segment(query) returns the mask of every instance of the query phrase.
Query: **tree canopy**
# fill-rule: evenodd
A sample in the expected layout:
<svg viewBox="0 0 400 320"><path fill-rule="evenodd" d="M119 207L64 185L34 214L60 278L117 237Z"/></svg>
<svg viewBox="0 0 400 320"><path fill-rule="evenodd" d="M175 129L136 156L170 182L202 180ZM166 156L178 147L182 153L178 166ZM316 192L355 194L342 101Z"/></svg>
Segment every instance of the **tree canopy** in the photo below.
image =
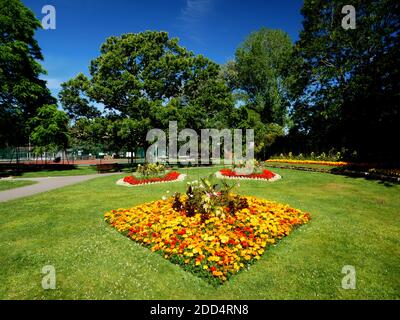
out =
<svg viewBox="0 0 400 320"><path fill-rule="evenodd" d="M290 60L293 48L293 45L288 34L281 30L274 30L263 28L258 31L251 33L237 50L235 57L235 66L237 73L237 89L241 89L247 94L248 100L248 106L252 108L260 114L265 122L284 125L288 106L288 101L285 96L286 88L286 83L285 70Z"/></svg>
<svg viewBox="0 0 400 320"><path fill-rule="evenodd" d="M30 121L33 128L31 135L31 142L35 147L37 153L48 152L56 152L60 150L66 150L69 142L69 136L68 131L69 121L68 117L64 111L58 109L56 105L44 105L38 109L36 114Z"/></svg>
<svg viewBox="0 0 400 320"><path fill-rule="evenodd" d="M231 126L243 129L253 128L255 132L255 152L265 156L268 148L274 143L277 138L284 135L284 130L288 123L288 108L290 102L287 95L287 88L290 77L287 71L287 67L293 53L293 45L288 34L280 30L262 28L250 34L236 51L235 58L224 65L221 71L221 75L234 93L235 98L241 107L235 109L231 118Z"/></svg>
<svg viewBox="0 0 400 320"><path fill-rule="evenodd" d="M45 72L40 63L43 58L34 34L41 26L31 11L18 0L0 0L0 147L26 145L30 136L37 146L49 148L55 146L65 148L69 142L77 147L107 151L132 151L138 147L146 147L146 132L152 128L166 129L170 121L178 121L178 127L198 130L206 128L222 128L255 129L255 154L264 158L273 153L287 151L307 153L312 151L323 152L334 150L358 160L377 161L400 159L400 149L393 145L393 140L399 136L400 112L399 94L400 90L399 44L400 40L400 4L395 0L353 0L356 14L354 28L344 28L342 22L345 15L342 11L347 2L343 0L331 1L305 0L301 12L303 16L303 29L295 45L285 31L263 28L250 34L237 48L234 58L222 66L201 55L196 55L180 45L178 38L171 38L165 31L149 31L112 36L106 39L100 49L100 54L89 63L88 73L81 73L62 84L58 99L66 113L60 111L41 77Z"/></svg>
<svg viewBox="0 0 400 320"><path fill-rule="evenodd" d="M150 126L164 128L168 127L168 120L178 120L180 126L196 129L204 128L208 125L222 126L227 123L226 116L233 108L233 102L231 92L223 79L219 76L220 69L219 65L200 55L195 55L178 44L178 39L171 39L166 32L147 31L142 33L132 34L124 34L119 37L113 36L107 39L101 47L100 56L92 60L90 64L90 78L80 74L75 78L63 84L60 94L60 101L71 117L77 119L82 117L91 118L95 113L90 101L103 105L107 112L105 116L118 126L117 135L127 146L132 147L144 144L146 133Z"/></svg>
<svg viewBox="0 0 400 320"><path fill-rule="evenodd" d="M398 60L400 56L399 48L400 4L394 0L362 0L353 1L352 5L356 8L356 28L344 30L341 23L344 16L341 11L346 1L327 2L305 0L302 12L304 19L300 39L296 45L293 68L292 72L295 77L291 91L294 104L293 120L296 126L292 132L303 136L303 143L308 144L312 149L333 148L341 149L348 153L357 153L357 158L379 160L399 157L399 150L393 146L392 140L399 135L400 111L399 99L400 85L400 73Z"/></svg>
<svg viewBox="0 0 400 320"><path fill-rule="evenodd" d="M34 38L34 34L37 29L41 28L40 22L36 19L33 13L18 0L0 0L0 143L2 146L9 145L21 145L27 143L30 129L29 120L35 115L38 108L46 104L51 104L55 102L46 86L46 81L40 79L40 76L46 73L38 61L43 59L40 48L37 42Z"/></svg>

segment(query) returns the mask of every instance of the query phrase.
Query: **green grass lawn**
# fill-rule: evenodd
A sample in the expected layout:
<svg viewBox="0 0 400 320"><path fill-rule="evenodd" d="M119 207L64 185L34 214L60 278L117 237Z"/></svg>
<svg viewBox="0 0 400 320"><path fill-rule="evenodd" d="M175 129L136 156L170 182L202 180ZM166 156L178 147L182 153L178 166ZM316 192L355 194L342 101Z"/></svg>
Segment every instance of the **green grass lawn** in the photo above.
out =
<svg viewBox="0 0 400 320"><path fill-rule="evenodd" d="M7 190L21 187L34 184L36 183L35 181L21 180L0 180L0 191L4 191Z"/></svg>
<svg viewBox="0 0 400 320"><path fill-rule="evenodd" d="M25 178L48 177L59 176L72 176L83 175L96 174L97 172L96 167L92 166L77 166L77 168L76 169L66 170L61 170L57 171L51 170L45 170L34 172L25 172L18 176L18 177Z"/></svg>
<svg viewBox="0 0 400 320"><path fill-rule="evenodd" d="M79 165L76 169L66 170L45 170L34 172L25 172L18 176L18 177L23 178L29 178L46 177L67 176L72 176L85 175L96 174L97 170L95 166L83 165ZM126 168L121 171L128 172L129 170L130 169Z"/></svg>
<svg viewBox="0 0 400 320"><path fill-rule="evenodd" d="M274 183L242 181L239 189L241 193L281 202L311 213L312 221L298 229L265 252L262 259L221 286L215 287L126 238L103 221L103 215L108 210L132 206L160 198L168 191L184 191L186 182L161 184L129 188L115 185L118 176L103 177L86 182L23 199L0 204L0 299L390 299L400 299L399 243L400 225L398 214L400 206L400 186L335 175L280 169L273 169L284 178ZM54 265L57 276L57 290L43 290L41 286L41 268L46 265ZM356 267L357 279L357 290L343 290L340 284L344 275L340 272L345 264ZM181 170L189 173L189 179L196 179L216 169Z"/></svg>

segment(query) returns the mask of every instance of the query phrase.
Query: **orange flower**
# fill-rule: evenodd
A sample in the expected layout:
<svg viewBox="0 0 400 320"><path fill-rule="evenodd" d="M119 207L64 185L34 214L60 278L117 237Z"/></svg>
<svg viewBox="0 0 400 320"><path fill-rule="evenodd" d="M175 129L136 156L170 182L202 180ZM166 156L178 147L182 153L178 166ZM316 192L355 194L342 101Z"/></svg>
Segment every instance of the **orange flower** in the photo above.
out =
<svg viewBox="0 0 400 320"><path fill-rule="evenodd" d="M152 252L156 252L175 263L179 261L184 268L214 281L224 282L239 271L260 258L270 244L289 234L294 227L306 223L310 220L310 215L282 204L247 196L248 208L237 211L235 216L212 215L204 222L199 214L189 217L173 209L173 198L147 203L128 209L111 210L105 214L105 220L120 232L126 234L131 239L149 248Z"/></svg>

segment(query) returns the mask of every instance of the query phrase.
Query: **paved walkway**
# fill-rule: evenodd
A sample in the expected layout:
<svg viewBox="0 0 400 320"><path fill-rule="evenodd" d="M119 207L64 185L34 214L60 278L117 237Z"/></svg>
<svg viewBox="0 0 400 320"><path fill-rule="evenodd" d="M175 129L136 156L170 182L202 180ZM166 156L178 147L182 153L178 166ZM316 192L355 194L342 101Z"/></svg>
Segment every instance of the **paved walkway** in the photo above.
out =
<svg viewBox="0 0 400 320"><path fill-rule="evenodd" d="M18 178L13 180L26 180L35 181L38 183L31 185L12 189L3 191L0 192L0 202L3 202L15 199L29 196L59 188L78 183L96 178L111 175L118 174L120 173L108 173L106 174L95 174L91 175L71 176L53 177L31 178Z"/></svg>

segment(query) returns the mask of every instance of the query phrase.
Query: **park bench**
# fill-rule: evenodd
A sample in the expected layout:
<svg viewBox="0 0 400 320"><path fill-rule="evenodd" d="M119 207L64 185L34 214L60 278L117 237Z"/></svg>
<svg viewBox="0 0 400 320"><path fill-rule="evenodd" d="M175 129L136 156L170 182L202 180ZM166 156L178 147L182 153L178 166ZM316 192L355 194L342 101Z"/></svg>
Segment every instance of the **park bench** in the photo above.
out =
<svg viewBox="0 0 400 320"><path fill-rule="evenodd" d="M117 163L106 163L104 164L96 164L96 166L98 173L112 172L119 171L120 173L121 169L121 168L119 164Z"/></svg>

